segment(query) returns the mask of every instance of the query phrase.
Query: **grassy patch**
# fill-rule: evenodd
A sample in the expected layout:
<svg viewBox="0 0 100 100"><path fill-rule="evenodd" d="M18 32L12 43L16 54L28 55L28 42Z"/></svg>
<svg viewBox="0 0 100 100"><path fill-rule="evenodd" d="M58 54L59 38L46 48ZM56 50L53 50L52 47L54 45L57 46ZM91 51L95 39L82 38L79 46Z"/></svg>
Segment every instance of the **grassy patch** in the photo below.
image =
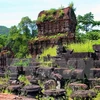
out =
<svg viewBox="0 0 100 100"><path fill-rule="evenodd" d="M71 50L74 49L74 52L93 52L93 50L92 46L95 44L100 44L100 40L95 40L93 41L87 41L84 43L76 43L68 44L70 45L65 44L66 47ZM56 50L57 46L54 46L52 49L52 47L44 49L43 54L42 52L41 57L45 56L49 55L48 54L52 56L56 56L57 55Z"/></svg>
<svg viewBox="0 0 100 100"><path fill-rule="evenodd" d="M53 47L51 47L47 49L44 49L43 54L42 52L41 57L46 56L49 54L51 55L49 56L56 56L57 55L56 50L57 47L56 46L52 48Z"/></svg>
<svg viewBox="0 0 100 100"><path fill-rule="evenodd" d="M73 48L74 50L74 52L93 52L93 50L92 46L95 44L100 44L100 40L95 40L93 41L87 41L84 43L73 43L69 45L68 44L68 48L72 50Z"/></svg>
<svg viewBox="0 0 100 100"><path fill-rule="evenodd" d="M57 55L56 50L56 46L52 48L53 47L51 47L44 49L43 53L40 55L40 59L37 60L41 63L41 66L47 67L51 67L52 65L52 60L48 61L43 62L45 61L43 61L43 57L48 55L49 54L51 56L56 56Z"/></svg>

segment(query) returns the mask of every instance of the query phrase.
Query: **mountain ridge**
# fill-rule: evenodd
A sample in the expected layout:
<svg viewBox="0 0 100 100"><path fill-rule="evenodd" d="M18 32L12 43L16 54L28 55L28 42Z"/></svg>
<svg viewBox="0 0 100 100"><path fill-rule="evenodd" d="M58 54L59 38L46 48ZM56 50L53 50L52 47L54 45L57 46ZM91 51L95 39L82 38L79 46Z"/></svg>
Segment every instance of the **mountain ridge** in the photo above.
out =
<svg viewBox="0 0 100 100"><path fill-rule="evenodd" d="M0 34L8 34L10 29L11 28L9 28L5 26L0 25Z"/></svg>

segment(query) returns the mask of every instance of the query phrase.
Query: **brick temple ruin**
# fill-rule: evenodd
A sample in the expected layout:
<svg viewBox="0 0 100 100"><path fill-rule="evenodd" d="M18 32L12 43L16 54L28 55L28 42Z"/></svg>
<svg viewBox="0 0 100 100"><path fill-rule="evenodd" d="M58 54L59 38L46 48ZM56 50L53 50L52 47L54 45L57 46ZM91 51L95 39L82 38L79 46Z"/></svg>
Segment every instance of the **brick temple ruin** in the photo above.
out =
<svg viewBox="0 0 100 100"><path fill-rule="evenodd" d="M41 53L41 50L46 47L51 46L53 46L57 44L58 43L62 43L60 44L67 43L73 41L75 41L75 31L77 23L76 16L73 9L70 7L65 8L56 10L51 10L53 9L45 11L44 10L39 13L37 21L38 33L38 34L37 38L30 41L29 44L29 50L32 55L38 54ZM53 11L51 12L49 11ZM40 20L41 19L43 20Z"/></svg>
<svg viewBox="0 0 100 100"><path fill-rule="evenodd" d="M38 30L38 34L41 35L47 35L45 36L49 35L53 35L51 34L55 35L54 34L62 33L66 34L64 33L68 33L68 34L73 36L73 39L75 37L75 33L76 23L76 17L73 10L71 9L73 8L68 7L63 9L62 9L58 10L60 9L56 10L56 12L52 15L54 19L48 20L43 21L45 22L41 22L37 21ZM38 16L38 18L45 14L47 18L48 16L49 18L50 13L49 15L48 12L44 11L41 11ZM60 14L59 16L60 10L61 10L63 12L61 17Z"/></svg>
<svg viewBox="0 0 100 100"><path fill-rule="evenodd" d="M71 88L73 92L72 93L70 96L73 100L79 99L80 97L80 100L93 100L93 98L95 98L97 94L94 90L96 90L100 91L100 45L93 45L94 54L93 52L82 52L78 53L69 51L63 53L63 52L60 53L56 56L51 56L48 60L52 59L57 65L57 67L53 66L53 63L51 67L46 67L42 65L42 67L40 62L37 62L37 60L32 58L30 63L29 66L26 67L22 66L14 66L13 64L8 66L7 66L6 70L11 73L8 73L9 77L9 81L7 86L3 85L1 85L1 90L2 88L6 88L9 90L13 93L18 95L23 93L23 95L25 95L30 98L36 98L36 96L38 96L38 100L41 100L41 96L46 97L50 96L56 99L57 100L60 98L62 99L60 100L66 100L68 99L66 91L64 86L67 85ZM31 83L27 85L26 84L18 80L20 75L24 75L28 80ZM4 77L6 73L6 71L2 72L0 72L0 77ZM43 82L43 87L40 86L39 81ZM14 62L17 60L17 63L20 59L19 60L16 59L12 61ZM58 83L55 82L60 82L60 86L59 87ZM44 91L42 94L41 90L44 89ZM24 62L28 59L23 59L24 61ZM18 100L20 99L15 99ZM26 99L21 99L24 100Z"/></svg>

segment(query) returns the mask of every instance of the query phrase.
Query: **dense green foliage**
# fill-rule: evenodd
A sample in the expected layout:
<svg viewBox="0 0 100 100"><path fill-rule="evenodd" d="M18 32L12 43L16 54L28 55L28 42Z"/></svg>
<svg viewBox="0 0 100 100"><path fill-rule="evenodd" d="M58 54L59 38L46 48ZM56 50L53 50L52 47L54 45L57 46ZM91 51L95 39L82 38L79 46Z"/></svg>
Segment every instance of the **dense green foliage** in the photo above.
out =
<svg viewBox="0 0 100 100"><path fill-rule="evenodd" d="M1 49L4 45L5 46L7 38L7 35L5 34L0 34L0 47Z"/></svg>
<svg viewBox="0 0 100 100"><path fill-rule="evenodd" d="M79 15L77 16L77 20L76 35L76 41L79 42L83 42L87 40L87 39L90 40L95 40L100 39L100 30L96 30L92 29L96 26L99 26L100 25L100 21L95 21L94 19L94 15L90 12L83 15L84 16Z"/></svg>
<svg viewBox="0 0 100 100"><path fill-rule="evenodd" d="M7 46L11 48L15 55L15 57L21 58L23 57L27 57L28 54L29 56L28 51L28 42L29 40L37 35L37 30L36 21L31 21L31 20L30 18L26 16L27 17L23 17L18 25L19 26L13 26L11 27L9 32L8 35L0 35L0 48L5 47L3 46Z"/></svg>
<svg viewBox="0 0 100 100"><path fill-rule="evenodd" d="M8 28L4 26L0 26L0 34L8 34L9 32L9 28Z"/></svg>

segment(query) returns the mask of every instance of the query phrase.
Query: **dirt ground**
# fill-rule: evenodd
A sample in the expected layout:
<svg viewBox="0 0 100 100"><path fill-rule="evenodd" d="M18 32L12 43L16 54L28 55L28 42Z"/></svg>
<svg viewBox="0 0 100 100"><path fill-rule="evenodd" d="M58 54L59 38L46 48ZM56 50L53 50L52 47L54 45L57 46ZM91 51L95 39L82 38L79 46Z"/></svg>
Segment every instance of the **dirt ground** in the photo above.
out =
<svg viewBox="0 0 100 100"><path fill-rule="evenodd" d="M23 97L12 94L10 94L0 93L0 100L35 100L37 99Z"/></svg>

